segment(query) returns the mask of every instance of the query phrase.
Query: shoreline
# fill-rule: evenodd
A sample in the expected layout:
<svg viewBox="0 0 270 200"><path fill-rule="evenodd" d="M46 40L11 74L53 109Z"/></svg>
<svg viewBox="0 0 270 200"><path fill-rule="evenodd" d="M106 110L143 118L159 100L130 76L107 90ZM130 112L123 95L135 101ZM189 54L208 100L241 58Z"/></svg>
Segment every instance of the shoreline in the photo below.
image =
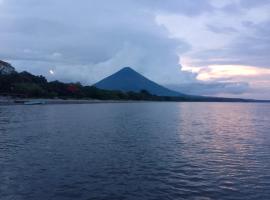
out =
<svg viewBox="0 0 270 200"><path fill-rule="evenodd" d="M10 98L0 98L0 106L19 105L46 105L67 104L90 104L111 103L142 103L149 102L147 103L154 102L183 102L198 103L202 102L207 103L270 103L270 101L219 101L162 101L132 100L108 100L88 99L38 99L32 98L26 99L14 98L16 99Z"/></svg>
<svg viewBox="0 0 270 200"><path fill-rule="evenodd" d="M33 105L37 104L44 105L66 104L88 104L107 103L126 103L145 102L151 102L149 101L144 101L126 100L107 100L89 99L85 100L75 99L10 99L2 100L0 98L0 106L11 105L28 105L24 103L28 103L35 102L32 104L27 104L29 105ZM36 103L36 102L40 102L41 103Z"/></svg>

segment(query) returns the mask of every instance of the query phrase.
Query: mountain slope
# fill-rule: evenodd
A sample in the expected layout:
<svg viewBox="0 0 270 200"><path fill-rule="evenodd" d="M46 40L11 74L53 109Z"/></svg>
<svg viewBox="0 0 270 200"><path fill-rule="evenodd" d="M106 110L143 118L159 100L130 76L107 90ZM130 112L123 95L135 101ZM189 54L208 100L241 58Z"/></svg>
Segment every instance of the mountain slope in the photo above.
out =
<svg viewBox="0 0 270 200"><path fill-rule="evenodd" d="M126 67L104 79L95 84L94 86L100 89L113 90L118 90L126 92L130 91L137 92L138 92L142 90L146 90L152 94L160 96L184 96L184 94L174 91L168 89L148 79L129 67Z"/></svg>
<svg viewBox="0 0 270 200"><path fill-rule="evenodd" d="M10 74L15 72L15 68L11 66L12 65L8 63L1 60L0 61L0 75L5 75Z"/></svg>

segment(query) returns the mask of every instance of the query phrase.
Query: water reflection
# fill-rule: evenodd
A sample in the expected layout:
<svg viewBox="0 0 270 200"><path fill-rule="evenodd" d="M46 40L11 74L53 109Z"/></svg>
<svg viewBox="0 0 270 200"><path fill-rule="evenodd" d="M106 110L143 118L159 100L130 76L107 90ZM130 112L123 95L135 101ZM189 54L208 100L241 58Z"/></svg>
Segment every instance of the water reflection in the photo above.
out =
<svg viewBox="0 0 270 200"><path fill-rule="evenodd" d="M186 145L185 152L181 154L192 163L196 163L203 172L201 175L209 177L209 181L214 180L218 187L221 189L220 192L224 192L228 190L232 192L243 192L246 185L246 193L253 193L247 189L250 187L257 187L258 183L257 176L259 176L258 172L268 171L269 163L265 166L265 160L258 159L258 154L266 156L264 152L269 150L268 146L269 142L269 138L265 142L265 134L267 134L266 123L258 130L258 124L261 117L255 113L264 108L268 108L268 105L262 105L259 107L253 104L224 104L216 103L203 104L200 103L196 104L179 104L179 120L178 129L180 140ZM268 119L270 117L263 117Z"/></svg>

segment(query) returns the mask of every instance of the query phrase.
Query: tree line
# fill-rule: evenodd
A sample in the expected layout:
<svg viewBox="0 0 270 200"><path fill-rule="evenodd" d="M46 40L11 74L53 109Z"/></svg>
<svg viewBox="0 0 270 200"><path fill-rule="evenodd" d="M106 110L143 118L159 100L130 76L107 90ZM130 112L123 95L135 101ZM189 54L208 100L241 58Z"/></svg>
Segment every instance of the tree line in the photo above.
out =
<svg viewBox="0 0 270 200"><path fill-rule="evenodd" d="M66 99L70 98L75 99L89 99L112 100L152 100L156 101L185 100L185 97L163 97L150 94L147 90L142 90L139 92L131 92L115 91L99 89L93 86L84 86L78 82L79 83L65 83L58 81L54 81L48 82L44 76L36 76L27 72L23 72L19 73L16 72L11 74L5 75L0 75L0 95L3 94L11 96L15 96L29 98L59 98Z"/></svg>
<svg viewBox="0 0 270 200"><path fill-rule="evenodd" d="M249 102L255 100L232 98L208 97L187 95L174 97L168 96L158 96L152 94L146 90L142 90L138 92L129 92L105 90L97 88L93 86L83 86L80 82L74 83L65 83L58 81L53 81L49 82L44 76L37 76L25 71L20 73L16 72L6 75L0 74L0 96L3 95L16 97L31 98L49 98L72 99L88 99L111 100L136 100L159 101L188 101L211 102Z"/></svg>

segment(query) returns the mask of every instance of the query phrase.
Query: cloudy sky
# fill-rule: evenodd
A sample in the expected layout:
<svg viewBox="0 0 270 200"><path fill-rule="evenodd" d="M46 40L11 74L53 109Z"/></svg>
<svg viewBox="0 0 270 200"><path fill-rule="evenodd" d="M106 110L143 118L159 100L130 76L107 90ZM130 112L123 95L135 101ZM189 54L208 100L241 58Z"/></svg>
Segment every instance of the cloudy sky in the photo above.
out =
<svg viewBox="0 0 270 200"><path fill-rule="evenodd" d="M50 80L58 79L64 81L79 81L84 84L91 84L126 66L130 66L144 75L157 82L173 89L192 94L265 99L270 99L270 0L148 0L16 0L0 0L0 59L10 62L19 71L27 70L35 74L43 74Z"/></svg>

